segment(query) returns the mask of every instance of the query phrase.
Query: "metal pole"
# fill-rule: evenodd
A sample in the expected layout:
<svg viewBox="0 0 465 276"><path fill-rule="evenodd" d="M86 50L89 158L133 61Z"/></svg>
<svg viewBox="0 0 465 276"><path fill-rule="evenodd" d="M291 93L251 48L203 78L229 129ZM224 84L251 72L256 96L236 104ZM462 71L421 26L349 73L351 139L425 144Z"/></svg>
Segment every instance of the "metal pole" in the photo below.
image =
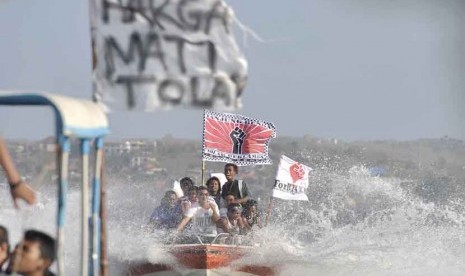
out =
<svg viewBox="0 0 465 276"><path fill-rule="evenodd" d="M99 263L100 259L100 216L100 195L101 189L100 184L100 175L102 168L103 142L103 138L97 138L95 142L96 155L95 162L95 172L93 181L92 200L92 271L94 276L100 275L100 267Z"/></svg>
<svg viewBox="0 0 465 276"><path fill-rule="evenodd" d="M81 223L82 227L81 250L81 276L88 276L88 269L89 239L89 177L89 151L90 153L89 140L87 139L82 139L81 142L82 171L82 217Z"/></svg>
<svg viewBox="0 0 465 276"><path fill-rule="evenodd" d="M57 251L58 273L60 276L65 275L64 244L64 230L66 207L66 198L68 183L68 167L69 159L70 145L69 138L62 136L59 142L60 147L58 152L59 168L60 172L59 177L58 202L57 230Z"/></svg>
<svg viewBox="0 0 465 276"><path fill-rule="evenodd" d="M202 186L205 186L205 162L206 161L202 160L202 167L201 180Z"/></svg>
<svg viewBox="0 0 465 276"><path fill-rule="evenodd" d="M101 237L100 237L101 247L100 254L101 252L100 260L101 276L108 276L107 246L106 223L106 184L106 173L105 175L106 162L105 153L102 148L102 163L100 173L101 171L101 188L100 192L101 194L100 209L101 227L100 231Z"/></svg>

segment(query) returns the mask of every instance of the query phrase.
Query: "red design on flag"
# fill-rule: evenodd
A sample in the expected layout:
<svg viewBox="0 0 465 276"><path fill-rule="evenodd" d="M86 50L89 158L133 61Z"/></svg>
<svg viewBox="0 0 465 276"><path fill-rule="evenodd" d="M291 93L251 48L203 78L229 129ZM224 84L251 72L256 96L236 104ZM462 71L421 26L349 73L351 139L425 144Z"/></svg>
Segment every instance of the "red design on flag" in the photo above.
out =
<svg viewBox="0 0 465 276"><path fill-rule="evenodd" d="M203 159L209 161L215 161L234 162L239 165L258 164L270 164L271 162L268 156L268 144L270 139L276 136L275 128L273 124L259 120L245 117L238 114L218 113L206 110L204 118Z"/></svg>
<svg viewBox="0 0 465 276"><path fill-rule="evenodd" d="M297 180L304 179L305 173L304 169L302 165L298 163L294 163L293 165L289 167L289 171L294 184Z"/></svg>

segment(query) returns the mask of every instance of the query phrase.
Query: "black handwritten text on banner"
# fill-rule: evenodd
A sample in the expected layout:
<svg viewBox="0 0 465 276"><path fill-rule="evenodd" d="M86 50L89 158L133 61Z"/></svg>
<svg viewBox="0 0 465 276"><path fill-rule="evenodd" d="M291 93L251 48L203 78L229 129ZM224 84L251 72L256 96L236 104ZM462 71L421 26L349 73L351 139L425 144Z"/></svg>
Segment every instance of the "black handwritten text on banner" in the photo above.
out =
<svg viewBox="0 0 465 276"><path fill-rule="evenodd" d="M94 72L94 97L112 109L132 109L150 111L158 108L181 107L208 108L223 110L233 110L241 106L241 95L247 81L247 62L236 44L232 29L234 18L233 10L225 4L223 0L92 0L92 31L97 63Z"/></svg>

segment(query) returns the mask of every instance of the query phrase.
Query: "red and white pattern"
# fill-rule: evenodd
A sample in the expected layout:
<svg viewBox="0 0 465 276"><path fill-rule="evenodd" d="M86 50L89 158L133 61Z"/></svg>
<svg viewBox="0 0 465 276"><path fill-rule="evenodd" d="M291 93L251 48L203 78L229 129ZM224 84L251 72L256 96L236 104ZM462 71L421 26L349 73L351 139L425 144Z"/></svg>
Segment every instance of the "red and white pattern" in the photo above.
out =
<svg viewBox="0 0 465 276"><path fill-rule="evenodd" d="M276 137L276 132L275 127L272 123L235 114L225 113L221 113L205 110L204 116L203 139L203 160L208 161L231 162L240 166L260 164L272 164L268 154L268 146L270 139Z"/></svg>

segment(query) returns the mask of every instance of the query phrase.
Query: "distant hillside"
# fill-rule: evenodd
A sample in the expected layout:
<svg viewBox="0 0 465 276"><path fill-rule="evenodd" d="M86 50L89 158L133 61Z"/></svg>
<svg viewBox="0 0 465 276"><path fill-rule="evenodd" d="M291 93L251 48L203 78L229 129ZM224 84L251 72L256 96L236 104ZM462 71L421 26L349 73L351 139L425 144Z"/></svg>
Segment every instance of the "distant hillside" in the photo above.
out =
<svg viewBox="0 0 465 276"><path fill-rule="evenodd" d="M308 136L298 138L294 137L282 137L274 139L270 144L270 155L274 163L273 165L244 167L240 168L242 177L251 183L256 183L254 188L260 194L266 195L273 186L277 163L281 155L284 154L295 160L311 166L316 171L323 171L345 175L351 167L363 165L368 168L383 168L383 177L395 177L414 180L407 185L409 189L429 200L442 201L449 199L450 195L465 198L464 184L465 180L465 141L447 138L435 139L423 139L411 141L367 141L345 142L332 139L325 139ZM199 183L201 179L201 140L194 140L176 139L172 137L166 137L157 141L157 147L154 152L160 167L167 168L167 179L178 179L185 175L193 177ZM206 169L210 172L221 172L224 164L207 162Z"/></svg>
<svg viewBox="0 0 465 276"><path fill-rule="evenodd" d="M363 166L369 169L374 169L383 177L396 177L405 180L404 187L426 199L440 203L455 198L465 199L465 142L445 137L440 139L422 139L411 141L364 141L346 142L334 139L325 139L307 135L303 137L280 137L272 140L270 144L270 156L274 163L271 165L240 167L240 176L250 184L253 193L262 197L268 196L273 185L278 160L282 154L314 168L315 177L310 180L321 186L330 179L324 177L330 174L346 175L351 167ZM157 140L143 139L136 139L139 146L128 152L107 154L107 174L110 180L114 179L132 184L143 182L154 183L155 187L162 190L170 188L174 180L187 176L194 178L197 184L201 183L201 140L179 139L169 136ZM49 139L37 142L17 141L9 141L9 147L21 171L33 179L43 176L46 165L53 162L56 155L52 152L45 152L43 144L50 143ZM73 171L70 175L78 182L80 165L78 146L75 142L72 147L70 166ZM207 175L211 172L222 172L224 163L206 162ZM150 159L150 168L133 164L135 159ZM110 142L114 146L128 142ZM50 173L45 179L51 179Z"/></svg>

